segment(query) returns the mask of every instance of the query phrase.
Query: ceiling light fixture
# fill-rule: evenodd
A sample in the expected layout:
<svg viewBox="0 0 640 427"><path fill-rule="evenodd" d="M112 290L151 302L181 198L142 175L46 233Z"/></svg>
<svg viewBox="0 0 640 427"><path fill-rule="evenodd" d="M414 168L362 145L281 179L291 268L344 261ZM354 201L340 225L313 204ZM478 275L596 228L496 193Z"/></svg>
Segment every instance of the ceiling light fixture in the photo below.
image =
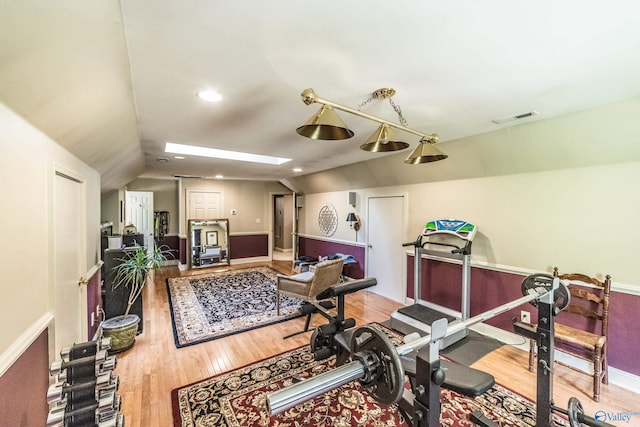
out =
<svg viewBox="0 0 640 427"><path fill-rule="evenodd" d="M360 104L359 108L374 100L388 99L399 118L400 124L395 123L334 102L318 97L314 90L310 88L304 90L301 94L303 102L307 105L318 103L322 105L321 109L304 124L296 129L297 133L308 138L328 140L351 138L354 134L339 117L334 109L339 110L380 123L381 125L360 148L366 151L375 152L385 152L402 150L409 147L409 143L400 140L390 128L396 128L421 137L418 147L404 162L410 164L417 164L431 162L445 159L449 157L434 146L438 139L438 134L428 134L409 128L398 105L390 98L396 94L395 89L385 88L376 90L369 99Z"/></svg>
<svg viewBox="0 0 640 427"><path fill-rule="evenodd" d="M177 154L181 154L223 159L252 162L265 164L280 165L290 161L291 159L248 153L224 150L205 147L181 144L167 142L165 146L165 152Z"/></svg>
<svg viewBox="0 0 640 427"><path fill-rule="evenodd" d="M198 97L208 102L218 102L222 100L222 96L217 91L211 90L205 90L197 93Z"/></svg>

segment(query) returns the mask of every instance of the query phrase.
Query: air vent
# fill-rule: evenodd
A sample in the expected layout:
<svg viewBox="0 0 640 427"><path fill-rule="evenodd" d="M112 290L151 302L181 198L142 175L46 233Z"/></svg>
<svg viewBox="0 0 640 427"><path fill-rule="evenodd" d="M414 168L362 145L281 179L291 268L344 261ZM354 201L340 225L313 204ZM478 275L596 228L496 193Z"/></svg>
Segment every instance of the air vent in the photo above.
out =
<svg viewBox="0 0 640 427"><path fill-rule="evenodd" d="M199 179L203 179L203 177L202 176L186 175L175 174L174 177L177 178L190 178Z"/></svg>
<svg viewBox="0 0 640 427"><path fill-rule="evenodd" d="M528 112L510 116L505 117L498 119L492 120L493 123L498 124L503 124L509 122L523 119L538 115L540 114L536 111L530 111L532 112Z"/></svg>

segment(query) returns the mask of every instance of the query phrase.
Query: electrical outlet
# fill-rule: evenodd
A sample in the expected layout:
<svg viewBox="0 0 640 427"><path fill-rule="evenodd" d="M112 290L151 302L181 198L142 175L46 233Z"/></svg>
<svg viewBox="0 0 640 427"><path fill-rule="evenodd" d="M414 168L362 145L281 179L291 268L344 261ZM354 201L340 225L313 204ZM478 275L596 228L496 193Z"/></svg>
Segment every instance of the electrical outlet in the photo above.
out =
<svg viewBox="0 0 640 427"><path fill-rule="evenodd" d="M529 311L521 310L521 322L526 323L531 323L531 314Z"/></svg>

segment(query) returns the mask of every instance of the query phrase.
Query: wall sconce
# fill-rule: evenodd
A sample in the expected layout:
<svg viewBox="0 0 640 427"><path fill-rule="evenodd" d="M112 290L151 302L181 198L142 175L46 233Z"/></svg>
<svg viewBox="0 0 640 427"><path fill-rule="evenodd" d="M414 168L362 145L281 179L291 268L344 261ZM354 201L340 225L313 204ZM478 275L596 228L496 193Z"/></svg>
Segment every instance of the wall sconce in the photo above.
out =
<svg viewBox="0 0 640 427"><path fill-rule="evenodd" d="M389 88L379 89L373 92L372 97L360 104L362 106L375 99L388 99L392 107L398 116L400 124L388 121L331 101L323 99L317 96L313 89L307 88L301 94L303 102L307 105L318 103L322 105L321 109L304 124L296 129L298 134L312 139L331 140L347 139L355 135L338 116L334 109L343 111L381 124L375 132L360 146L362 150L373 152L385 152L402 150L409 147L409 143L403 141L395 135L391 127L420 136L420 144L404 162L410 164L421 164L445 159L449 157L434 146L438 141L438 134L426 134L409 128L405 119L402 114L399 106L395 104L391 98L396 93L395 89Z"/></svg>
<svg viewBox="0 0 640 427"><path fill-rule="evenodd" d="M348 216L346 221L349 222L351 228L357 231L360 229L360 222L358 218L355 213L351 212L348 215Z"/></svg>

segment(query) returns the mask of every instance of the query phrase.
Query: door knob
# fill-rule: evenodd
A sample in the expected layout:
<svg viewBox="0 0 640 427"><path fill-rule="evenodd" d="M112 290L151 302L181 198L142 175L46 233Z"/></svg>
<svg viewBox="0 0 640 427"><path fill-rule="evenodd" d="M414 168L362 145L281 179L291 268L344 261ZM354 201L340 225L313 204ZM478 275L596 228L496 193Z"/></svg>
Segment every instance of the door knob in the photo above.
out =
<svg viewBox="0 0 640 427"><path fill-rule="evenodd" d="M372 244L368 243L367 246L368 248L372 248L373 247Z"/></svg>

